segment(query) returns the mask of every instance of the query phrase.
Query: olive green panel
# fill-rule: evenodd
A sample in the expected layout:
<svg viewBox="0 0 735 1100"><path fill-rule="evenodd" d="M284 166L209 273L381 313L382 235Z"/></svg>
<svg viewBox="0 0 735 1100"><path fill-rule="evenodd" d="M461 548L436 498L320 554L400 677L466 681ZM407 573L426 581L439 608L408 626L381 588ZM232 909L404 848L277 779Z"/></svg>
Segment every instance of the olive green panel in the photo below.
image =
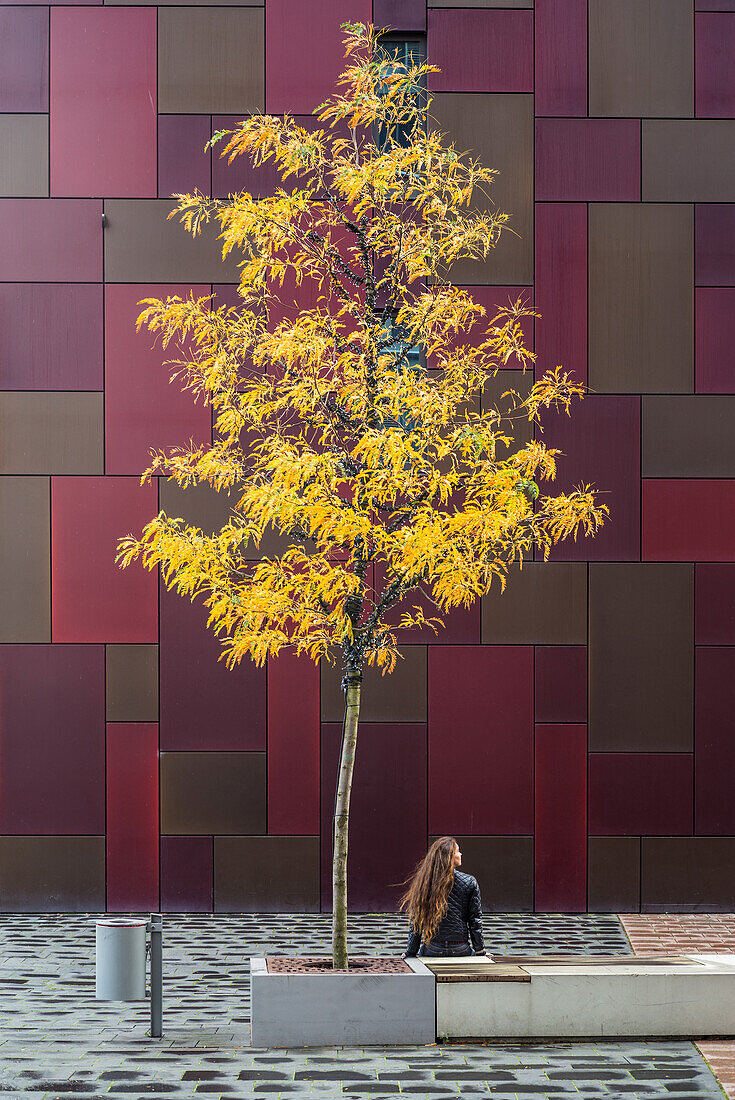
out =
<svg viewBox="0 0 735 1100"><path fill-rule="evenodd" d="M320 908L320 840L318 836L217 836L214 841L214 912L318 912Z"/></svg>
<svg viewBox="0 0 735 1100"><path fill-rule="evenodd" d="M103 474L103 397L102 393L0 391L0 474Z"/></svg>
<svg viewBox="0 0 735 1100"><path fill-rule="evenodd" d="M264 14L262 8L250 7L165 7L158 14L158 109L160 113L181 113L242 114L264 110Z"/></svg>
<svg viewBox="0 0 735 1100"><path fill-rule="evenodd" d="M646 201L707 203L735 203L735 119L659 120L644 120L642 124L642 199Z"/></svg>
<svg viewBox="0 0 735 1100"><path fill-rule="evenodd" d="M101 836L1 836L0 841L0 894L3 911L52 913L77 912L94 913L104 912L106 903L105 870L105 838Z"/></svg>
<svg viewBox="0 0 735 1100"><path fill-rule="evenodd" d="M51 641L50 624L50 489L48 477L0 477L0 643L39 643Z"/></svg>
<svg viewBox="0 0 735 1100"><path fill-rule="evenodd" d="M129 644L107 644L106 649L106 718L108 722L158 722L158 649L157 645Z"/></svg>
<svg viewBox="0 0 735 1100"><path fill-rule="evenodd" d="M464 836L456 836L462 855L462 869L476 877L481 887L483 911L488 912L516 913L533 911L534 894L534 839L530 836ZM494 948L493 942L487 942L487 951L492 953ZM439 838L431 835L429 844Z"/></svg>
<svg viewBox="0 0 735 1100"><path fill-rule="evenodd" d="M482 643L560 645L583 644L587 641L587 568L585 563L569 562L525 562L521 570L517 565L509 568L505 592L501 595L499 584L494 584L489 594L482 598Z"/></svg>
<svg viewBox="0 0 735 1100"><path fill-rule="evenodd" d="M406 645L401 647L402 659L398 661L392 674L382 675L382 670L372 666L365 667L361 697L360 720L367 722L425 722L427 718L427 647ZM339 664L331 666L321 661L321 718L323 722L342 722L344 714L344 694L341 688L342 669Z"/></svg>
<svg viewBox="0 0 735 1100"><path fill-rule="evenodd" d="M165 835L261 834L266 832L266 754L262 752L164 752L160 758L161 790L161 832Z"/></svg>
<svg viewBox="0 0 735 1100"><path fill-rule="evenodd" d="M643 837L642 842L641 906L642 912L732 912L735 907L735 837L702 837Z"/></svg>
<svg viewBox="0 0 735 1100"><path fill-rule="evenodd" d="M604 913L637 912L640 906L640 854L641 842L639 837L625 836L595 836L588 839L588 911Z"/></svg>
<svg viewBox="0 0 735 1100"><path fill-rule="evenodd" d="M735 396L719 394L715 396L705 395L644 397L642 403L642 477L657 478L735 478Z"/></svg>
<svg viewBox="0 0 735 1100"><path fill-rule="evenodd" d="M48 115L28 114L0 114L0 196L17 197L47 197L49 185Z"/></svg>

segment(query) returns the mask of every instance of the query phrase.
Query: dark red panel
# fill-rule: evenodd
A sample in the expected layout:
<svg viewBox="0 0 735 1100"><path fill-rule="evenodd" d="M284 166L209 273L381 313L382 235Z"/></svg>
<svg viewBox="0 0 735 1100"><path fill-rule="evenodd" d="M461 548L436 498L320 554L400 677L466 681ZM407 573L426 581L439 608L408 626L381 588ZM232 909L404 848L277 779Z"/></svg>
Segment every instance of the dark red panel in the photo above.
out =
<svg viewBox="0 0 735 1100"><path fill-rule="evenodd" d="M404 882L426 850L426 726L422 724L366 724L360 727L351 800L348 870L348 904L352 911L383 912L396 910ZM342 728L340 724L324 724L322 729L321 778L321 845L322 909L331 909L331 858L334 798Z"/></svg>
<svg viewBox="0 0 735 1100"><path fill-rule="evenodd" d="M735 648L729 646L720 648L697 648L696 653L695 751L695 832L704 835L732 835L735 831L735 800L733 796L733 776L735 772Z"/></svg>
<svg viewBox="0 0 735 1100"><path fill-rule="evenodd" d="M104 649L99 646L0 645L0 833L8 834L102 834L105 830L105 756Z"/></svg>
<svg viewBox="0 0 735 1100"><path fill-rule="evenodd" d="M587 866L587 729L585 725L538 725L535 734L535 910L541 912L584 912L586 908Z"/></svg>
<svg viewBox="0 0 735 1100"><path fill-rule="evenodd" d="M269 659L267 672L268 694L268 833L282 835L306 835L319 833L319 758L320 684L319 667L307 658L284 652L276 658Z"/></svg>
<svg viewBox="0 0 735 1100"><path fill-rule="evenodd" d="M535 302L540 317L536 321L537 376L560 364L582 382L587 380L587 207L583 204L537 204L535 208L535 259L536 269Z"/></svg>
<svg viewBox="0 0 735 1100"><path fill-rule="evenodd" d="M102 306L102 286L93 284L33 283L0 283L0 390L99 390L103 389Z"/></svg>
<svg viewBox="0 0 735 1100"><path fill-rule="evenodd" d="M158 639L157 577L136 563L122 572L115 563L117 541L128 534L138 535L145 524L158 513L156 484L141 487L137 478L87 477L54 477L51 490L52 541L52 641L59 642L157 643Z"/></svg>
<svg viewBox="0 0 735 1100"><path fill-rule="evenodd" d="M159 792L158 769L158 726L153 723L110 723L107 727L107 907L111 912L156 911L159 903Z"/></svg>
<svg viewBox="0 0 735 1100"><path fill-rule="evenodd" d="M157 82L156 9L143 7L57 7L51 9L50 183L52 196L78 196L153 197L157 196Z"/></svg>
<svg viewBox="0 0 735 1100"><path fill-rule="evenodd" d="M455 833L480 834L530 834L533 829L533 647L517 646L436 646L429 648L429 829L432 834ZM448 781L448 777L457 775L461 767L463 782Z"/></svg>
<svg viewBox="0 0 735 1100"><path fill-rule="evenodd" d="M468 609L461 606L442 613L422 592L414 591L387 613L386 620L391 624L398 622L404 613L411 614L413 606L421 606L427 618L439 618L443 623L436 634L430 627L407 630L397 630L396 634L399 644L479 644L481 640L481 603L476 599ZM376 582L379 587L384 583L384 570L382 566L376 566Z"/></svg>
<svg viewBox="0 0 735 1100"><path fill-rule="evenodd" d="M587 723L587 650L585 646L537 646L535 652L535 717L537 723Z"/></svg>
<svg viewBox="0 0 735 1100"><path fill-rule="evenodd" d="M536 120L535 171L536 200L545 201L636 201L640 199L640 122L635 119L567 119L545 118Z"/></svg>
<svg viewBox="0 0 735 1100"><path fill-rule="evenodd" d="M735 17L731 14L702 13L695 16L694 52L695 56L695 114L700 117L720 117L729 118L735 116L735 74L731 60L735 54Z"/></svg>
<svg viewBox="0 0 735 1100"><path fill-rule="evenodd" d="M292 187L294 180L294 176L284 183L272 159L259 167L254 167L247 155L236 156L228 165L229 156L222 157L222 153L227 143L223 138L212 150L212 195L223 198L234 192L245 191L257 197L262 197L274 194L279 186ZM241 121L241 117L217 115L212 118L212 132L235 129ZM295 118L297 124L308 128L318 121L311 115L300 115Z"/></svg>
<svg viewBox="0 0 735 1100"><path fill-rule="evenodd" d="M549 486L550 493L567 491L581 484L592 484L601 494L599 501L610 508L611 518L594 539L568 540L553 550L554 560L589 560L593 561L638 560L640 556L640 398L631 396L587 396L582 402L575 402L569 418L564 412L544 415L544 441L548 447L557 448L564 454L558 458L558 479Z"/></svg>
<svg viewBox="0 0 735 1100"><path fill-rule="evenodd" d="M433 9L428 12L427 48L430 62L440 68L442 72L429 74L429 87L436 91L475 92L533 92L533 13L521 10L469 10Z"/></svg>
<svg viewBox="0 0 735 1100"><path fill-rule="evenodd" d="M644 560L659 561L702 561L725 562L732 559L735 545L735 481L711 479L653 479L643 481L642 498L642 515L643 529L642 544Z"/></svg>
<svg viewBox="0 0 735 1100"><path fill-rule="evenodd" d="M535 107L537 115L568 116L583 116L587 114L587 0L535 0Z"/></svg>
<svg viewBox="0 0 735 1100"><path fill-rule="evenodd" d="M345 68L342 23L348 21L370 23L372 15L371 0L322 0L318 5L304 4L302 0L269 0L265 11L266 73L266 109L268 113L310 113L334 92L336 78Z"/></svg>
<svg viewBox="0 0 735 1100"><path fill-rule="evenodd" d="M208 195L212 193L211 174L211 151L204 148L211 136L210 117L205 115L158 115L158 194L160 198L180 193L191 193L197 190L202 194Z"/></svg>
<svg viewBox="0 0 735 1100"><path fill-rule="evenodd" d="M388 28L394 31L424 31L426 27L426 0L373 0L373 23L377 29Z"/></svg>
<svg viewBox="0 0 735 1100"><path fill-rule="evenodd" d="M263 750L266 746L266 672L245 658L237 668L229 670L220 658L222 643L206 625L207 611L199 600L193 603L175 593L167 592L161 588L160 698L161 748L165 750L214 751Z"/></svg>
<svg viewBox="0 0 735 1100"><path fill-rule="evenodd" d="M153 348L155 336L146 329L136 332L136 319L142 308L138 303L147 297L189 296L190 291L196 298L210 294L210 285L180 286L170 285L108 284L105 290L105 421L106 471L113 474L141 474L150 464L150 449L186 445L191 438L196 443L209 443L211 439L211 409L200 400L195 403L190 392L182 392L180 383L168 381L175 368L165 364L182 357L182 352L173 344L164 350L159 343Z"/></svg>
<svg viewBox="0 0 735 1100"><path fill-rule="evenodd" d="M0 112L46 112L49 108L48 77L49 47L48 36L48 9L40 6L25 8L11 5L0 7Z"/></svg>
<svg viewBox="0 0 735 1100"><path fill-rule="evenodd" d="M0 199L0 234L3 244L0 254L0 281L21 282L99 282L102 278L102 202L94 200L40 199Z"/></svg>
<svg viewBox="0 0 735 1100"><path fill-rule="evenodd" d="M589 758L589 835L691 835L693 820L693 756L689 754L643 753L592 753Z"/></svg>
<svg viewBox="0 0 735 1100"><path fill-rule="evenodd" d="M735 644L735 564L701 564L695 566L695 640L698 645L717 646Z"/></svg>
<svg viewBox="0 0 735 1100"><path fill-rule="evenodd" d="M735 394L735 347L732 340L731 319L735 313L735 290L728 287L708 287L695 289L695 388L697 392Z"/></svg>
<svg viewBox="0 0 735 1100"><path fill-rule="evenodd" d="M697 285L708 286L735 286L735 204L697 204L695 208L695 281Z"/></svg>
<svg viewBox="0 0 735 1100"><path fill-rule="evenodd" d="M213 842L211 837L199 836L166 836L161 838L161 907L163 912L213 912Z"/></svg>
<svg viewBox="0 0 735 1100"><path fill-rule="evenodd" d="M484 308L486 314L477 317L474 321L455 335L451 334L447 341L447 348L463 345L478 346L486 337L486 330L495 316L499 307L506 307L520 298L528 305L532 306L534 299L533 287L463 285L458 288L467 292L473 301ZM525 317L521 322L525 346L531 352L534 348L534 317ZM521 363L513 356L503 367L503 370L521 369ZM435 365L429 358L429 366Z"/></svg>

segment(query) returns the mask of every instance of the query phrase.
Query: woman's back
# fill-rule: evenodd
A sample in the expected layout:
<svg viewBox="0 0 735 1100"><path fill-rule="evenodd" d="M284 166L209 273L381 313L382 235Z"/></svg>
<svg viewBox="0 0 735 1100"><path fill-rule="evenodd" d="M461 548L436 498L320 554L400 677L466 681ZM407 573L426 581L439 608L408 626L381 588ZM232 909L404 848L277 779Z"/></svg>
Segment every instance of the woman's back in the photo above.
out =
<svg viewBox="0 0 735 1100"><path fill-rule="evenodd" d="M455 838L445 837L434 843L414 874L402 904L410 912L411 930L405 955L428 954L467 955L476 952L484 952L482 928L482 911L479 887L474 877L459 870L462 856Z"/></svg>

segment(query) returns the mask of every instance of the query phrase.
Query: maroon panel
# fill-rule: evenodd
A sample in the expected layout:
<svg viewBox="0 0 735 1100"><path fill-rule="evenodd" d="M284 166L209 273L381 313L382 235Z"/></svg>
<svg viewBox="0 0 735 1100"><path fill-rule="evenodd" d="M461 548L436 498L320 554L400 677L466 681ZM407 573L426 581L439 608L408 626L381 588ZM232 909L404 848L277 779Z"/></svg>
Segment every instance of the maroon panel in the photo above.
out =
<svg viewBox="0 0 735 1100"><path fill-rule="evenodd" d="M537 376L560 364L582 382L587 380L587 206L582 204L537 204L535 208L535 258L536 270L535 301L540 317L536 322Z"/></svg>
<svg viewBox="0 0 735 1100"><path fill-rule="evenodd" d="M421 606L427 618L439 618L443 623L436 634L430 627L396 631L396 636L400 645L420 644L479 644L481 640L481 602L477 600L468 608L461 606L442 613L423 593L415 591L390 610L386 616L386 621L390 624L398 622L403 614L412 612L413 606ZM376 566L376 584L379 588L384 582L384 566Z"/></svg>
<svg viewBox="0 0 735 1100"><path fill-rule="evenodd" d="M735 290L727 287L708 287L695 289L695 388L697 392L735 394L735 347L732 340L731 319L735 312Z"/></svg>
<svg viewBox="0 0 735 1100"><path fill-rule="evenodd" d="M360 727L350 811L350 835L348 869L348 898L351 911L396 911L402 884L426 850L426 726L422 724L365 724ZM322 909L331 909L332 835L336 777L342 728L340 724L323 724L322 730L321 775L321 839Z"/></svg>
<svg viewBox="0 0 735 1100"><path fill-rule="evenodd" d="M732 59L735 54L735 18L729 14L704 13L695 15L694 53L695 57L695 114L700 117L722 117L729 118L735 116L735 74L733 70Z"/></svg>
<svg viewBox="0 0 735 1100"><path fill-rule="evenodd" d="M165 750L214 751L260 750L266 748L266 673L246 658L232 671L219 659L223 644L206 625L207 612L200 600L193 603L175 593L167 592L161 587L160 692L161 748Z"/></svg>
<svg viewBox="0 0 735 1100"><path fill-rule="evenodd" d="M536 199L543 201L639 201L641 188L640 163L640 121L635 119L568 119L547 118L536 120L535 173Z"/></svg>
<svg viewBox="0 0 735 1100"><path fill-rule="evenodd" d="M103 389L102 312L102 286L93 284L33 283L0 283L0 390L99 390Z"/></svg>
<svg viewBox="0 0 735 1100"><path fill-rule="evenodd" d="M735 481L712 479L653 479L642 481L642 548L644 560L661 561L728 561L732 559L735 542Z"/></svg>
<svg viewBox="0 0 735 1100"><path fill-rule="evenodd" d="M735 801L732 796L733 778L735 771L735 648L730 646L719 648L696 648L695 755L695 833L707 835L731 835L735 833ZM731 597L728 605L733 606Z"/></svg>
<svg viewBox="0 0 735 1100"><path fill-rule="evenodd" d="M92 200L0 199L0 236L4 242L0 253L0 281L99 282L102 278L102 202Z"/></svg>
<svg viewBox="0 0 735 1100"><path fill-rule="evenodd" d="M211 837L199 836L166 836L161 838L161 907L163 912L213 912L213 842Z"/></svg>
<svg viewBox="0 0 735 1100"><path fill-rule="evenodd" d="M98 646L0 645L0 832L7 834L102 834L105 829L105 761L104 650Z"/></svg>
<svg viewBox="0 0 735 1100"><path fill-rule="evenodd" d="M137 563L122 572L115 563L117 541L128 533L139 534L143 527L157 512L157 485L140 486L137 478L86 477L52 477L51 500L52 532L52 641L60 642L154 643L158 641L157 577Z"/></svg>
<svg viewBox="0 0 735 1100"><path fill-rule="evenodd" d="M429 87L435 91L478 92L533 92L533 14L528 10L469 10L433 9L428 12L427 48L431 63L439 67L442 72L429 74Z"/></svg>
<svg viewBox="0 0 735 1100"><path fill-rule="evenodd" d="M395 31L426 31L426 0L373 0L373 23L377 29L386 28Z"/></svg>
<svg viewBox="0 0 735 1100"><path fill-rule="evenodd" d="M50 183L52 196L79 196L155 197L157 193L157 150L156 117L157 84L156 9L143 7L59 7L51 9Z"/></svg>
<svg viewBox="0 0 735 1100"><path fill-rule="evenodd" d="M544 415L545 445L562 450L563 456L558 458L558 479L549 487L551 492L567 491L580 484L592 484L601 494L599 500L610 508L611 518L594 539L567 540L553 551L554 560L589 560L593 561L638 560L640 553L640 398L631 396L588 396L581 403L576 402L569 417L562 412Z"/></svg>
<svg viewBox="0 0 735 1100"><path fill-rule="evenodd" d="M304 4L302 0L269 0L265 11L266 73L266 110L270 113L309 113L334 92L336 77L343 71L344 65L341 24L346 21L370 23L372 14L371 0L323 0L318 5Z"/></svg>
<svg viewBox="0 0 735 1100"><path fill-rule="evenodd" d="M585 723L587 719L587 649L583 646L537 646L535 652L535 718L537 723Z"/></svg>
<svg viewBox="0 0 735 1100"><path fill-rule="evenodd" d="M153 723L112 723L107 725L107 907L111 912L156 911L159 903L159 791L158 768L158 726Z"/></svg>
<svg viewBox="0 0 735 1100"><path fill-rule="evenodd" d="M431 833L506 834L530 834L533 830L533 648L522 646L436 646L429 649L429 829ZM457 774L458 761L462 761L462 783L447 780Z"/></svg>
<svg viewBox="0 0 735 1100"><path fill-rule="evenodd" d="M582 116L587 115L587 0L535 0L535 107L537 115Z"/></svg>
<svg viewBox="0 0 735 1100"><path fill-rule="evenodd" d="M463 285L457 287L469 294L473 301L484 308L485 314L478 317L455 335L450 333L447 342L447 349L463 345L478 346L486 337L486 330L495 316L499 307L506 307L521 298L527 305L533 305L534 297L533 287L521 286L497 286ZM521 324L525 345L530 352L534 350L534 317L524 317ZM503 370L521 369L522 365L514 355L503 367ZM429 357L429 366L435 365ZM508 388L503 386L501 393Z"/></svg>
<svg viewBox="0 0 735 1100"><path fill-rule="evenodd" d="M234 192L245 191L257 197L262 197L274 194L278 186L285 186L288 190L294 183L292 176L284 184L278 171L272 160L258 167L253 166L248 155L236 156L230 165L227 156L223 157L222 152L226 145L225 138L214 147L212 154L212 194L217 197L225 197ZM217 115L212 118L212 132L235 129L241 121L241 116L231 116ZM296 123L307 128L313 128L314 124L321 125L312 115L295 116Z"/></svg>
<svg viewBox="0 0 735 1100"><path fill-rule="evenodd" d="M541 912L584 912L586 908L587 868L587 729L585 725L538 725L535 734L535 910Z"/></svg>
<svg viewBox="0 0 735 1100"><path fill-rule="evenodd" d="M158 194L160 198L182 193L191 193L197 190L202 194L208 195L212 193L211 151L204 148L211 136L210 117L205 115L158 115Z"/></svg>
<svg viewBox="0 0 735 1100"><path fill-rule="evenodd" d="M695 11L735 12L735 0L695 0Z"/></svg>
<svg viewBox="0 0 735 1100"><path fill-rule="evenodd" d="M695 208L695 284L705 286L735 286L735 204L697 204Z"/></svg>
<svg viewBox="0 0 735 1100"><path fill-rule="evenodd" d="M268 833L282 835L306 835L319 833L319 759L320 685L319 666L306 658L285 652L277 658L269 659L267 671L268 696L267 703L268 739Z"/></svg>
<svg viewBox="0 0 735 1100"><path fill-rule="evenodd" d="M695 566L695 640L698 645L714 646L735 644L735 564L701 564Z"/></svg>
<svg viewBox="0 0 735 1100"><path fill-rule="evenodd" d="M43 7L32 7L2 6L0 10L0 112L46 112L49 108L48 77L49 49L48 34L48 10Z"/></svg>
<svg viewBox="0 0 735 1100"><path fill-rule="evenodd" d="M686 835L692 833L693 815L693 755L681 753L592 753L589 758L589 835Z"/></svg>
<svg viewBox="0 0 735 1100"><path fill-rule="evenodd" d="M136 332L136 319L141 310L139 303L143 298L175 296L188 297L191 292L196 298L210 294L210 285L180 286L170 285L108 284L105 290L105 420L106 470L108 474L141 474L150 464L150 449L186 445L191 438L196 443L211 443L211 410L201 400L195 403L190 393L182 391L180 382L168 380L175 369L169 363L181 357L181 350L173 344L164 350L147 329Z"/></svg>

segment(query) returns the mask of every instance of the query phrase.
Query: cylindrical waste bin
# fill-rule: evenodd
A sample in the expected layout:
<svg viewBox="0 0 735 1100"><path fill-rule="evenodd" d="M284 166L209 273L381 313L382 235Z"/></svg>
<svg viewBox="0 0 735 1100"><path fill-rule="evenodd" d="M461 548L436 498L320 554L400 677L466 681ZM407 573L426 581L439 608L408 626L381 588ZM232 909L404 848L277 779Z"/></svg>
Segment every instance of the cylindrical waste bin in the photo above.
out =
<svg viewBox="0 0 735 1100"><path fill-rule="evenodd" d="M117 1001L146 1000L146 920L123 918L107 918L96 921L96 998Z"/></svg>

